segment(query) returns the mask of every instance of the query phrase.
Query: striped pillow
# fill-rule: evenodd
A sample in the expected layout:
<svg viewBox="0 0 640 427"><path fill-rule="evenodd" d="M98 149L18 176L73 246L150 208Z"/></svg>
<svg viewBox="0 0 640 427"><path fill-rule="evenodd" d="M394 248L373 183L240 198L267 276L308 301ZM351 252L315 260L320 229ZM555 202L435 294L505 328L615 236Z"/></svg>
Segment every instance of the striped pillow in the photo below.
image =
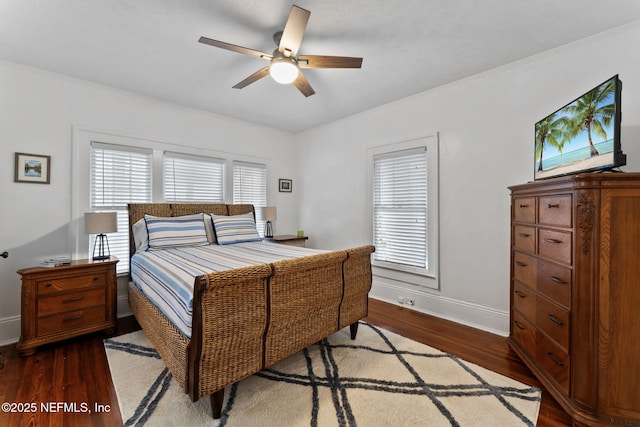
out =
<svg viewBox="0 0 640 427"><path fill-rule="evenodd" d="M186 246L203 245L208 244L206 231L202 213L175 217L157 217L145 214L144 218L146 223L150 248L162 248L180 246Z"/></svg>
<svg viewBox="0 0 640 427"><path fill-rule="evenodd" d="M211 214L215 233L218 244L222 245L235 243L255 241L260 241L261 239L257 231L254 216L252 212L246 214L231 216L220 216Z"/></svg>

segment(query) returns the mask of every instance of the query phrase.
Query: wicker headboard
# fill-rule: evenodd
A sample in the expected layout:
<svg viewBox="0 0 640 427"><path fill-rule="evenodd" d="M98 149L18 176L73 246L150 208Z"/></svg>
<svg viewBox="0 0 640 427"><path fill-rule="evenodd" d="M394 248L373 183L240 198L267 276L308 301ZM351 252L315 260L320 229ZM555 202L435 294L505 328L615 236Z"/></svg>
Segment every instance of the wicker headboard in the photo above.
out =
<svg viewBox="0 0 640 427"><path fill-rule="evenodd" d="M252 212L255 219L255 210L253 205L249 204L211 204L189 203L134 203L128 205L129 221L129 237L130 257L135 254L135 243L132 228L133 224L144 217L145 214L162 217L180 216L199 213L203 213L219 215L237 215Z"/></svg>

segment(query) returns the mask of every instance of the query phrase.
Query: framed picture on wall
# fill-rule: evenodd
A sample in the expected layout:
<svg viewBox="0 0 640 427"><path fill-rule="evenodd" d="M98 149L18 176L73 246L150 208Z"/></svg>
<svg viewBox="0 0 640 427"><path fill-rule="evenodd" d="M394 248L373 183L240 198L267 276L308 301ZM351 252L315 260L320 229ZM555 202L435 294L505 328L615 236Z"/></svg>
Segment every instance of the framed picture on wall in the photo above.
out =
<svg viewBox="0 0 640 427"><path fill-rule="evenodd" d="M290 179L279 179L279 191L282 192L292 192L292 180Z"/></svg>
<svg viewBox="0 0 640 427"><path fill-rule="evenodd" d="M15 167L14 182L27 183L36 183L49 184L50 180L51 156L22 153L15 152Z"/></svg>

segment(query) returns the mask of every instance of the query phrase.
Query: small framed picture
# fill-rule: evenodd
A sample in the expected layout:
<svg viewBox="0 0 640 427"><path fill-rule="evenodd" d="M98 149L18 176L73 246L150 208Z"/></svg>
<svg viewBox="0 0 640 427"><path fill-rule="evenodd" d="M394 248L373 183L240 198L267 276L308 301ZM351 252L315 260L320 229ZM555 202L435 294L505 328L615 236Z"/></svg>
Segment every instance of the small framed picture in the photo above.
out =
<svg viewBox="0 0 640 427"><path fill-rule="evenodd" d="M290 179L279 179L279 192L292 192L292 180Z"/></svg>
<svg viewBox="0 0 640 427"><path fill-rule="evenodd" d="M31 154L15 152L15 169L14 182L29 183L35 183L50 184L50 178L51 156Z"/></svg>

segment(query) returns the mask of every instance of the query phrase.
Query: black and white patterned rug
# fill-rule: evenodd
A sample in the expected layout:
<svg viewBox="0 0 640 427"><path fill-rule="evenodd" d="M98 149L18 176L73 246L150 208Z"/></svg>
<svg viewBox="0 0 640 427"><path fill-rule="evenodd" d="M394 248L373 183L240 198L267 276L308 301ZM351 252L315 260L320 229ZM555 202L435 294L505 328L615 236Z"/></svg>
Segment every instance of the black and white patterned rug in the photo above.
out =
<svg viewBox="0 0 640 427"><path fill-rule="evenodd" d="M363 426L535 426L540 405L540 391L491 371L361 321L357 339L352 342L347 328L312 346L226 389L221 420L211 419L208 398L194 403L179 388L142 331L136 332L105 341L105 346L123 420L125 425L200 426Z"/></svg>

